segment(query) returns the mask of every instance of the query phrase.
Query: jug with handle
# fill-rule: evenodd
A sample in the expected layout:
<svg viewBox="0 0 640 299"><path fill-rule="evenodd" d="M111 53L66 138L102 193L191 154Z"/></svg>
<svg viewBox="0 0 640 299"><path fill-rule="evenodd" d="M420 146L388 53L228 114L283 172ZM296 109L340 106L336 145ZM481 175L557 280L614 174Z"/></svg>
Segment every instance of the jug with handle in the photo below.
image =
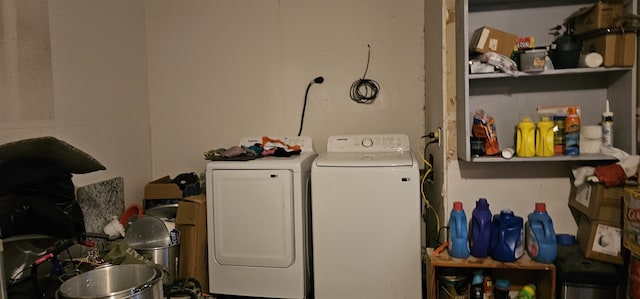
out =
<svg viewBox="0 0 640 299"><path fill-rule="evenodd" d="M476 206L473 210L471 220L469 224L469 242L470 254L475 257L484 258L488 256L490 244L489 244L491 224L491 219L492 215L486 198L479 198L476 202Z"/></svg>
<svg viewBox="0 0 640 299"><path fill-rule="evenodd" d="M553 121L547 116L542 116L536 127L535 144L535 152L536 156L543 157L547 157L554 156L554 130L553 132L554 125Z"/></svg>
<svg viewBox="0 0 640 299"><path fill-rule="evenodd" d="M500 213L493 216L490 235L491 257L497 261L508 262L513 262L520 258L524 253L523 226L523 218L515 215L513 211L508 209L503 209Z"/></svg>
<svg viewBox="0 0 640 299"><path fill-rule="evenodd" d="M466 214L465 213L462 202L457 201L453 203L453 209L451 210L449 222L449 246L448 244L449 255L456 258L467 258L470 254L468 243L468 231Z"/></svg>
<svg viewBox="0 0 640 299"><path fill-rule="evenodd" d="M527 251L530 257L535 260L542 263L552 263L555 261L557 254L556 236L552 220L547 212L545 203L537 202L534 211L528 215L526 226L526 245Z"/></svg>
<svg viewBox="0 0 640 299"><path fill-rule="evenodd" d="M535 125L528 116L522 116L521 121L517 124L516 133L516 155L520 157L533 157L535 154Z"/></svg>

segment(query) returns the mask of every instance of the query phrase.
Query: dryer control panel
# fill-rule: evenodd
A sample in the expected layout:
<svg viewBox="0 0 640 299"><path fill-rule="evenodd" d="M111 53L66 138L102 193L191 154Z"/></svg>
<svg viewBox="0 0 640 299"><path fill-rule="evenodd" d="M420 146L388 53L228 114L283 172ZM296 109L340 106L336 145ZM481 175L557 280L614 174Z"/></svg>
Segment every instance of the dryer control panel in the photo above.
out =
<svg viewBox="0 0 640 299"><path fill-rule="evenodd" d="M328 138L327 148L327 152L399 152L410 151L409 137L404 134L371 134L369 135L333 135Z"/></svg>

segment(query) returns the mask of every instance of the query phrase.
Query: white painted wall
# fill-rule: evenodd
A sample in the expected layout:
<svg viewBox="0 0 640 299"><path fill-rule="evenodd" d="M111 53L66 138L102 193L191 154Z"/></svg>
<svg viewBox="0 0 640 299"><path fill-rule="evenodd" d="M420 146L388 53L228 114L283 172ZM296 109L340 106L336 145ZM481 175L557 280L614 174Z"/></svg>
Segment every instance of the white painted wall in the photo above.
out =
<svg viewBox="0 0 640 299"><path fill-rule="evenodd" d="M143 1L115 0L48 0L48 24L30 23L32 25L49 26L51 39L50 58L53 86L48 92L53 94L37 99L50 108L48 113L39 117L17 114L0 119L0 143L41 136L55 136L88 153L105 165L108 170L73 176L74 184L80 186L120 176L125 178L125 203L140 202L144 185L149 179L151 170L149 120L144 12ZM37 89L44 82L22 75L19 80L28 81ZM3 5L15 0L1 0Z"/></svg>
<svg viewBox="0 0 640 299"><path fill-rule="evenodd" d="M313 137L317 151L324 151L327 137L332 134L401 133L409 135L417 151L424 131L424 62L423 1L361 0L357 1L263 0L170 1L166 0L51 0L49 4L53 80L52 115L50 119L36 122L24 119L2 122L0 129L0 143L45 135L56 136L92 155L104 164L109 170L73 177L78 186L122 175L125 181L125 204L141 202L145 183L154 178L194 171L201 172L206 162L202 154L209 149L236 145L241 137L251 135L297 135L306 85L317 76L324 76L325 84L312 86L309 94L303 134ZM348 98L350 85L363 76L367 61L367 45L371 45L371 60L367 76L382 85L376 102L369 105L356 104Z"/></svg>
<svg viewBox="0 0 640 299"><path fill-rule="evenodd" d="M555 165L551 163L476 163L453 160L448 163L447 180L449 185L445 197L445 211L447 220L454 201L461 201L469 220L476 201L481 197L487 198L492 214L499 214L502 209L509 209L526 221L527 215L533 211L536 202L544 202L553 221L556 233L577 234L577 225L568 207L568 202L571 185L569 178L571 170L568 164L562 163Z"/></svg>
<svg viewBox="0 0 640 299"><path fill-rule="evenodd" d="M310 92L303 134L313 137L317 151L324 151L327 135L352 133L407 133L411 138L415 150L421 150L420 136L433 128L425 128L425 120L443 116L442 108L431 109L431 103L450 100L428 97L425 110L425 78L437 76L430 67L425 70L424 2L417 0L399 2L390 0L360 1L261 0L187 1L156 0L147 2L124 0L53 0L49 2L53 82L53 113L50 119L36 121L21 119L0 122L0 143L44 135L56 136L93 155L106 166L108 170L74 177L78 186L117 176L125 177L125 203L141 202L143 186L149 179L204 169L202 153L208 149L233 145L244 135L292 135L297 133L305 88L308 82L319 75L325 76L325 84L313 86ZM491 177L492 169L474 170L472 176L453 159L435 169L444 174L443 196L446 213L454 200L462 200L469 214L476 199L481 196L489 198L493 212L507 206L523 216L532 209L534 200L546 200L559 232L576 232L566 205L569 189L567 178L558 177L526 178ZM372 106L352 103L348 97L349 86L364 73L368 44L372 45L372 58L367 77L378 81L382 87L378 100ZM443 9L443 19L449 24L448 11ZM428 58L440 63L437 54ZM448 115L443 121L455 123ZM445 83L450 73L442 74Z"/></svg>
<svg viewBox="0 0 640 299"><path fill-rule="evenodd" d="M335 134L401 133L409 135L416 150L420 149L420 137L424 131L424 63L423 0L408 0L400 2L389 0L318 1L304 0L183 1L156 0L147 2L147 24L153 177L203 170L206 162L201 154L210 149L237 145L242 136L276 136L297 135L307 84L317 76L324 76L325 82L310 89L302 135L312 136L316 152L326 151L327 136ZM369 105L357 104L349 99L349 89L352 83L363 76L367 61L368 44L371 45L371 63L366 77L377 81L382 86L377 100Z"/></svg>

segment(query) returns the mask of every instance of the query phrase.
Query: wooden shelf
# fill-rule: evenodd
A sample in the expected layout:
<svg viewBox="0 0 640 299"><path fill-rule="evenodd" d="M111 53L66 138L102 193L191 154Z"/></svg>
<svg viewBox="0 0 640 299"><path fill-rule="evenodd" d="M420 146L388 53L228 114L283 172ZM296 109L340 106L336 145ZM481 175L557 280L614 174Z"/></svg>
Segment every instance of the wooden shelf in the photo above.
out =
<svg viewBox="0 0 640 299"><path fill-rule="evenodd" d="M454 270L464 275L470 275L474 270L483 269L486 275L494 277L504 277L509 279L512 286L512 290L517 290L528 283L532 283L536 284L537 290L537 298L555 298L555 291L556 269L555 264L550 264L540 263L533 260L525 253L522 257L514 262L502 262L494 260L490 258L476 258L471 256L465 259L458 259L449 256L446 250L437 255L434 254L433 248L428 248L426 265L427 269L427 298L436 298L437 288L437 277L445 271Z"/></svg>

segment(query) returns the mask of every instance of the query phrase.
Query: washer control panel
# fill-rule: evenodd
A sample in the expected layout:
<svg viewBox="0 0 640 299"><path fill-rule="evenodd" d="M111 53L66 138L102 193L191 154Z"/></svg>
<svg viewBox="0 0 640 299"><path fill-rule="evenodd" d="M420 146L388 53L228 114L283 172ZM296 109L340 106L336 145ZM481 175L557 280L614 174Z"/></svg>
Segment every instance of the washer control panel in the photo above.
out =
<svg viewBox="0 0 640 299"><path fill-rule="evenodd" d="M410 151L409 139L407 135L403 134L373 134L369 135L333 135L328 138L327 148L327 152L397 152Z"/></svg>

